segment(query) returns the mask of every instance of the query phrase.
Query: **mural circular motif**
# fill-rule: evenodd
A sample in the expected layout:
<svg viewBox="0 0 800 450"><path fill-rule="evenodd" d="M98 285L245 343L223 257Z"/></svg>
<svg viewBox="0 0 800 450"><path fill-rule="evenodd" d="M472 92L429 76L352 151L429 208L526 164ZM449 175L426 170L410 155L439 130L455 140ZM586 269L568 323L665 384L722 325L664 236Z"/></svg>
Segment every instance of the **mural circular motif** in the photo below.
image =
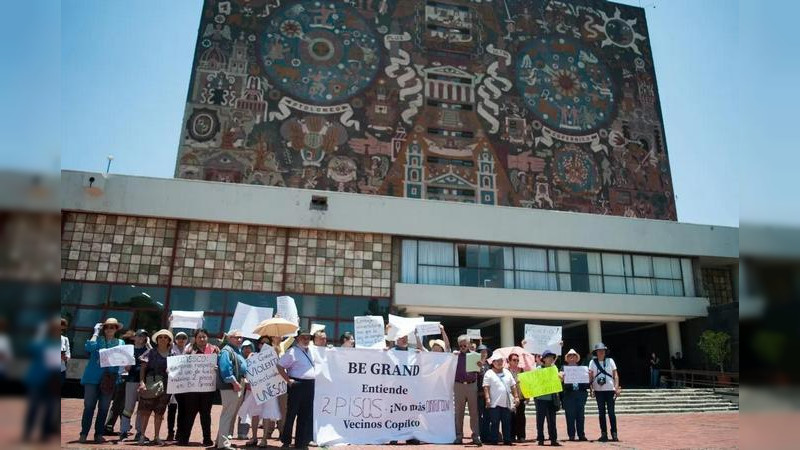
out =
<svg viewBox="0 0 800 450"><path fill-rule="evenodd" d="M202 108L194 110L192 114L189 118L186 125L187 130L191 138L199 142L204 142L214 138L220 128L219 120L215 111L210 109Z"/></svg>
<svg viewBox="0 0 800 450"><path fill-rule="evenodd" d="M590 156L576 148L570 148L556 153L556 178L561 185L576 193L587 192L595 192L599 189L598 180L598 176L596 164Z"/></svg>
<svg viewBox="0 0 800 450"><path fill-rule="evenodd" d="M610 18L605 25L605 32L608 38L614 42L617 45L625 47L633 43L635 38L634 30L626 21L620 18Z"/></svg>
<svg viewBox="0 0 800 450"><path fill-rule="evenodd" d="M610 71L591 50L578 43L561 38L550 40L543 38L532 41L519 53L516 68L516 84L527 106L546 127L568 134L579 135L591 133L603 128L611 120L616 107L616 98Z"/></svg>
<svg viewBox="0 0 800 450"><path fill-rule="evenodd" d="M273 14L261 36L260 57L266 73L275 84L290 95L315 104L326 104L340 102L355 95L369 85L379 70L380 62L380 41L369 27L368 23L353 7L339 2L303 0L285 6Z"/></svg>

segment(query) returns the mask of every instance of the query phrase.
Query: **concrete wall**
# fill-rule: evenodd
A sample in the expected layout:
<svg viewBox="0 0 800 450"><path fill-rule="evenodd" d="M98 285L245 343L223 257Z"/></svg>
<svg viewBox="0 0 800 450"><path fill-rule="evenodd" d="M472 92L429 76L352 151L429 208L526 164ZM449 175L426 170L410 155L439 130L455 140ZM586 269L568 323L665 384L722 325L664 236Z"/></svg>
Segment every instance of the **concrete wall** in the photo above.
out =
<svg viewBox="0 0 800 450"><path fill-rule="evenodd" d="M62 171L61 208L67 210L251 224L362 232L374 232L394 235L519 244L524 245L622 251L639 253L711 257L736 262L738 258L738 229L726 227L588 214L478 205L343 193L186 180L113 175L106 177L97 173ZM328 211L311 211L309 207L312 195L322 195L328 198ZM89 189L89 177L96 179Z"/></svg>

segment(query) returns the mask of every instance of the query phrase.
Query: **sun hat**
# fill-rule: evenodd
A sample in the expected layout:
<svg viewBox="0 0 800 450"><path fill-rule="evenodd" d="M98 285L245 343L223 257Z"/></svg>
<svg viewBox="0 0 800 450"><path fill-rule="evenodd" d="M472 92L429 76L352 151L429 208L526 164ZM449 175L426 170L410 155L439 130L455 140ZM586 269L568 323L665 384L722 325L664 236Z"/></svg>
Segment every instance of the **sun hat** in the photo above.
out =
<svg viewBox="0 0 800 450"><path fill-rule="evenodd" d="M183 338L188 339L188 334L182 331L177 333L176 332L175 337L174 335L175 339Z"/></svg>
<svg viewBox="0 0 800 450"><path fill-rule="evenodd" d="M297 337L304 336L313 336L311 332L305 329L301 328L297 330Z"/></svg>
<svg viewBox="0 0 800 450"><path fill-rule="evenodd" d="M574 355L578 357L580 360L580 356L576 350L572 349L571 349L566 353L565 358L568 356L573 355Z"/></svg>
<svg viewBox="0 0 800 450"><path fill-rule="evenodd" d="M504 358L502 354L498 352L494 352L487 360L490 364L497 360L504 360Z"/></svg>
<svg viewBox="0 0 800 450"><path fill-rule="evenodd" d="M115 318L108 318L102 323L103 327L107 326L108 325L115 326L118 330L122 328L122 324Z"/></svg>
<svg viewBox="0 0 800 450"><path fill-rule="evenodd" d="M149 337L149 335L150 335L148 331L144 329L140 329L136 331L135 336L140 336Z"/></svg>
<svg viewBox="0 0 800 450"><path fill-rule="evenodd" d="M608 348L601 342L594 345L592 353L594 354L599 350L608 350Z"/></svg>
<svg viewBox="0 0 800 450"><path fill-rule="evenodd" d="M543 359L547 357L552 356L556 359L558 355L549 349L545 349L541 355L542 360Z"/></svg>
<svg viewBox="0 0 800 450"><path fill-rule="evenodd" d="M170 341L174 341L173 333L166 329L162 329L153 334L152 339L153 343L157 343L157 341L160 336L165 336L169 337Z"/></svg>
<svg viewBox="0 0 800 450"><path fill-rule="evenodd" d="M241 348L248 347L250 347L252 351L253 349L254 351L255 347L252 341L248 340L246 340L242 343Z"/></svg>
<svg viewBox="0 0 800 450"><path fill-rule="evenodd" d="M442 349L444 351L446 351L446 346L444 341L440 339L434 339L429 342L429 346L432 351L435 345L439 345Z"/></svg>

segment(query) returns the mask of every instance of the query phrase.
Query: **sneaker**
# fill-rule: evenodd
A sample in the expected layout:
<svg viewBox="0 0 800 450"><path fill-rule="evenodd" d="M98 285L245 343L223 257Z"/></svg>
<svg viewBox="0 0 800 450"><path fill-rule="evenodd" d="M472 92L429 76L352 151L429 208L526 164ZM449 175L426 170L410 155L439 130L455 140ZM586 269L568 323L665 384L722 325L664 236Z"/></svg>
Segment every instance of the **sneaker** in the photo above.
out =
<svg viewBox="0 0 800 450"><path fill-rule="evenodd" d="M472 444L477 446L481 446L483 445L481 440L480 438L476 438L472 440Z"/></svg>
<svg viewBox="0 0 800 450"><path fill-rule="evenodd" d="M130 435L130 433L126 432L121 432L119 435L119 441L122 441L128 439Z"/></svg>
<svg viewBox="0 0 800 450"><path fill-rule="evenodd" d="M206 447L210 447L214 446L214 441L210 439L204 439L202 443L203 446Z"/></svg>

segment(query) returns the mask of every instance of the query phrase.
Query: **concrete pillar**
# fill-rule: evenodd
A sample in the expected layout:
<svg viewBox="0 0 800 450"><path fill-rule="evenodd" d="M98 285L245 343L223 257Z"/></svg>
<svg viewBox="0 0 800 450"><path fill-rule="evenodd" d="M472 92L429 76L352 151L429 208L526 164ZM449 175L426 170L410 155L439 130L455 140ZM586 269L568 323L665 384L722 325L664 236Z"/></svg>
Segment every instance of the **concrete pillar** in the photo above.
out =
<svg viewBox="0 0 800 450"><path fill-rule="evenodd" d="M598 319L589 319L587 323L588 327L589 353L591 352L595 344L602 342L602 338L601 321Z"/></svg>
<svg viewBox="0 0 800 450"><path fill-rule="evenodd" d="M680 330L680 323L676 321L671 322L667 322L666 325L667 330L668 346L670 354L670 357L674 356L677 352L681 352L683 355L682 348Z"/></svg>
<svg viewBox="0 0 800 450"><path fill-rule="evenodd" d="M504 316L500 318L500 321L501 347L508 347L516 345L514 337L514 326L513 317L509 316Z"/></svg>

